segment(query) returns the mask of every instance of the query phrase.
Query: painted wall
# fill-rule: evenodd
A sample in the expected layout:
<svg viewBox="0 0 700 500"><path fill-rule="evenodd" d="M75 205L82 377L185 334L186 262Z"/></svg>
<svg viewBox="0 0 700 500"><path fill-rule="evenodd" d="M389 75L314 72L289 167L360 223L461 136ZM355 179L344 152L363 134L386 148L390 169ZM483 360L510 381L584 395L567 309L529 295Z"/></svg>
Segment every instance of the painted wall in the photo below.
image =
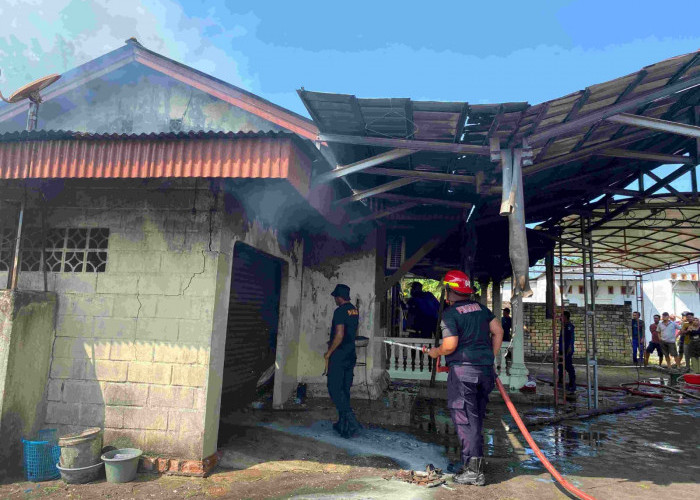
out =
<svg viewBox="0 0 700 500"><path fill-rule="evenodd" d="M621 287L627 287L627 290L634 291L635 287L635 282L633 278L629 280L595 280L598 288L595 299L597 304L604 304L623 305L627 302L632 302L634 308L636 305L636 298L634 294L622 294ZM583 286L583 280L568 279L564 278L564 300L571 304L583 306L584 302L584 295L579 292L579 286ZM534 294L530 297L523 300L527 303L544 303L546 300L546 279L543 277L531 282ZM557 305L560 305L560 293L559 280L555 280L555 295ZM505 298L509 299L511 293L510 288L510 283L504 284L503 293ZM613 293L611 294L608 287L613 287Z"/></svg>
<svg viewBox="0 0 700 500"><path fill-rule="evenodd" d="M0 448L0 478L20 472L22 461L22 437L31 437L43 426L45 409L45 392L51 357L51 348L54 336L53 327L56 308L56 295L51 293L2 290L0 294L0 442L4 444Z"/></svg>
<svg viewBox="0 0 700 500"><path fill-rule="evenodd" d="M691 278L692 273L700 276L700 271L697 264L693 264L651 274L644 276L644 315L648 325L653 319L653 315L668 312L679 317L682 312L688 310L696 314L700 314L700 283L696 281L687 281L681 280L682 274L686 274L686 278ZM676 275L677 280L672 280L672 274Z"/></svg>
<svg viewBox="0 0 700 500"><path fill-rule="evenodd" d="M197 130L234 131L278 131L283 129L278 126L138 63L133 62L74 89L58 97L41 104L37 129L81 131L99 133L152 133ZM27 116L23 113L6 122L0 123L0 133L25 130Z"/></svg>

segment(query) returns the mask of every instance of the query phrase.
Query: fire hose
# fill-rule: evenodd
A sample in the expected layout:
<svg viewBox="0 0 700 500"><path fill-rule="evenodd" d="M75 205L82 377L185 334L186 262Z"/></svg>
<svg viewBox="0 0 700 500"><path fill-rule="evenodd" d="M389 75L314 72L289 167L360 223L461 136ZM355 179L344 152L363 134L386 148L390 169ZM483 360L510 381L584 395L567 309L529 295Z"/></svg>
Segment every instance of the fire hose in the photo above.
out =
<svg viewBox="0 0 700 500"><path fill-rule="evenodd" d="M496 376L496 385L510 413L531 449L547 470L564 489L581 500L596 500L595 498L580 490L563 478L560 473L556 470L539 448L530 434L509 397L501 381ZM403 344L389 340L384 340L385 344L396 345L426 353L430 349L426 346L415 346L407 344ZM438 358L436 371L446 371L447 367L440 367Z"/></svg>

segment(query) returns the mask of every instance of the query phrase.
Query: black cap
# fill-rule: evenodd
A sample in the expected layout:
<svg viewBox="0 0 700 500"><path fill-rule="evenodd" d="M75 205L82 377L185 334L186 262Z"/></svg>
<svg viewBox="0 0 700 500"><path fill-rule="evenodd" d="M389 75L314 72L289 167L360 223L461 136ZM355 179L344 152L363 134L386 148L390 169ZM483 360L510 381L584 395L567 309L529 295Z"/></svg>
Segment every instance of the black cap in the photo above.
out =
<svg viewBox="0 0 700 500"><path fill-rule="evenodd" d="M350 300L350 287L344 284L338 284L335 288L331 294L331 296L345 298L343 299Z"/></svg>
<svg viewBox="0 0 700 500"><path fill-rule="evenodd" d="M503 312L507 312L510 313L510 309L506 307L507 308L503 308Z"/></svg>

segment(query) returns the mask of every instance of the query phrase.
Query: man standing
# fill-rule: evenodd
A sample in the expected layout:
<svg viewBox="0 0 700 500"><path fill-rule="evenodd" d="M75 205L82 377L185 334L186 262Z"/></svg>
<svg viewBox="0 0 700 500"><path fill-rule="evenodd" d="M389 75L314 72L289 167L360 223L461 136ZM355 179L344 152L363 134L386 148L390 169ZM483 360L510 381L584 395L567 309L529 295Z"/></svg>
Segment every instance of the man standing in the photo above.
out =
<svg viewBox="0 0 700 500"><path fill-rule="evenodd" d="M644 363L644 367L648 366L648 361L650 356L655 350L658 352L659 360L659 366L662 366L663 362L663 357L660 337L659 336L658 327L661 317L657 314L653 316L654 322L650 327L651 336L651 340L648 345L645 352Z"/></svg>
<svg viewBox="0 0 700 500"><path fill-rule="evenodd" d="M690 358L687 352L687 348L690 341L689 331L694 321L694 313L689 311L683 312L683 319L681 325L679 348L678 353L680 358L685 357L686 371L690 372L691 367Z"/></svg>
<svg viewBox="0 0 700 500"><path fill-rule="evenodd" d="M573 364L573 359L575 336L575 329L570 320L570 312L564 310L562 320L562 330L559 339L559 357L564 356L564 367L568 376L568 384L566 388L568 393L575 393L576 389L576 383L575 368ZM563 377L563 372L561 362L558 362L558 385L564 386Z"/></svg>
<svg viewBox="0 0 700 500"><path fill-rule="evenodd" d="M410 290L411 297L407 302L409 323L417 332L416 336L420 338L432 338L435 330L439 311L439 301L432 293L423 291L421 282L412 282Z"/></svg>
<svg viewBox="0 0 700 500"><path fill-rule="evenodd" d="M439 347L430 349L429 356L435 359L444 354L449 371L447 385L448 395L448 405L461 445L462 466L453 479L457 484L485 485L482 430L489 396L495 385L494 357L499 355L503 337L503 330L500 322L488 308L478 302L470 300L466 296L474 292L466 274L460 271L450 271L444 276L443 284L446 288L446 298L450 306L443 314L441 326L443 340Z"/></svg>
<svg viewBox="0 0 700 500"><path fill-rule="evenodd" d="M331 294L334 298L337 306L333 316L328 350L324 356L326 362L327 384L330 397L335 405L339 416L338 422L332 426L343 438L351 438L361 427L352 410L350 403L350 391L353 380L353 374L356 361L355 341L359 320L359 312L350 301L350 288L343 284L338 284Z"/></svg>
<svg viewBox="0 0 700 500"><path fill-rule="evenodd" d="M635 311L633 314L632 323L632 351L633 364L637 365L642 358L641 354L643 349L645 332L644 325L644 321L640 319L640 313Z"/></svg>
<svg viewBox="0 0 700 500"><path fill-rule="evenodd" d="M501 319L501 325L504 332L503 337L503 343L510 343L512 339L511 333L512 327L512 319L510 316L510 309L505 307L502 311L503 315ZM506 374L510 376L510 367L512 363L512 350L510 344L508 350L505 356L506 366ZM497 359L498 368L500 371L500 354Z"/></svg>
<svg viewBox="0 0 700 500"><path fill-rule="evenodd" d="M680 368L680 358L677 351L676 344L676 333L680 327L675 322L670 319L668 312L662 312L662 320L657 327L661 341L662 352L670 369L671 365L670 356L673 356L676 364L676 368Z"/></svg>

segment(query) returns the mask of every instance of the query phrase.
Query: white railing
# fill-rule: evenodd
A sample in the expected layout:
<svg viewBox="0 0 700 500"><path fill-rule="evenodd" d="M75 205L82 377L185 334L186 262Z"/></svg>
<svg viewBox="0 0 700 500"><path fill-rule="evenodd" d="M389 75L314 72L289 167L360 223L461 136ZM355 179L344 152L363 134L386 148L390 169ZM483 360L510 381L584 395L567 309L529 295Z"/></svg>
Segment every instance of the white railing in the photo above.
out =
<svg viewBox="0 0 700 500"><path fill-rule="evenodd" d="M385 349L386 359L386 363L385 367L392 379L426 380L430 380L435 361L426 354L416 350L401 346L383 343ZM418 347L432 347L434 342L430 339L389 337L376 339L381 342L384 340L392 340L403 344L412 345ZM436 381L447 381L447 373L436 373ZM444 366L444 357L440 361Z"/></svg>

